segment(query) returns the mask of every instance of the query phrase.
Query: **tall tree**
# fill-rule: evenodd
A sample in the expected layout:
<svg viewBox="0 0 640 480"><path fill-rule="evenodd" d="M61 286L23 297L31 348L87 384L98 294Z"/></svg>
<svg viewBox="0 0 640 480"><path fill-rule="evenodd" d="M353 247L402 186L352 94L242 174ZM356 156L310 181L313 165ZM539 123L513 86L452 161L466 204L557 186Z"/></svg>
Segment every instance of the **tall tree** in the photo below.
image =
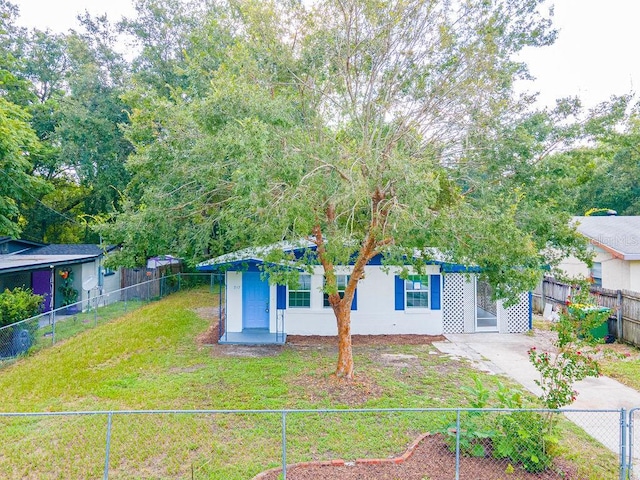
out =
<svg viewBox="0 0 640 480"><path fill-rule="evenodd" d="M190 252L193 259L222 250L310 238L316 246L315 258L325 271L325 292L335 313L339 335L338 376L353 377L350 325L351 303L367 262L380 253L388 266L408 264L420 272L437 247L450 261L479 265L502 298L532 287L550 258L548 246L574 251L580 246L562 220L550 222L547 228L533 228L557 212L543 209L533 222L525 219L535 210L528 196L511 188L526 180L528 166L541 161L556 142L553 133L543 134L553 116L538 118L524 114L528 99L513 97L513 79L526 74L526 67L511 59L524 46L548 45L555 38L548 19L539 14L543 0L502 0L489 2L320 0L312 4L236 1L211 26L232 25L235 34L214 52L191 52L187 64L205 64L214 57L209 90L201 98L179 88L161 100L139 91L138 102L151 108L134 108L128 134L138 151L129 164L135 175L130 190L139 193L106 232L124 243L123 255L129 260L142 256L138 244L144 230L153 228L164 237L184 240L173 244L177 253ZM352 265L346 289L339 293L335 271L337 265ZM270 270L271 281L291 281L289 272ZM270 254L274 261L281 253L274 249ZM524 152L519 140L529 141ZM534 201L543 202L544 191Z"/></svg>
<svg viewBox="0 0 640 480"><path fill-rule="evenodd" d="M97 241L97 236L86 226L102 215L117 210L121 192L130 179L123 165L132 147L124 138L119 125L128 122L127 107L120 98L126 81L127 64L115 50L115 30L106 17L91 17L86 14L80 18L84 31L58 35L47 32L33 31L22 54L22 73L32 84L38 100L28 107L33 116L32 123L44 147L34 161L36 172L56 187L27 210L28 218L25 233L31 237L51 241L75 242Z"/></svg>
<svg viewBox="0 0 640 480"><path fill-rule="evenodd" d="M638 181L640 177L640 113L637 106L627 119L623 128L612 132L593 147L583 147L567 152L564 156L565 160L579 161L590 167L590 175L579 185L573 210L576 215L583 215L591 209L608 209L613 210L622 215L640 215L640 187Z"/></svg>
<svg viewBox="0 0 640 480"><path fill-rule="evenodd" d="M38 139L29 124L29 116L23 109L0 96L0 180L3 186L0 192L0 235L18 236L21 231L22 225L18 206L21 201L30 201L33 196L39 194L38 190L44 190L44 185L40 180L32 175L33 168L28 155L38 148Z"/></svg>

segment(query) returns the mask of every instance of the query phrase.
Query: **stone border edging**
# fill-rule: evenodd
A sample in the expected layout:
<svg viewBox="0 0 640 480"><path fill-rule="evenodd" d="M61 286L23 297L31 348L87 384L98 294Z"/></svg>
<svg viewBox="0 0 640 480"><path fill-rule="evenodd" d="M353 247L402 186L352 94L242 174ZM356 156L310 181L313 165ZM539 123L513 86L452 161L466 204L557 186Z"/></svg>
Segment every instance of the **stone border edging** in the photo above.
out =
<svg viewBox="0 0 640 480"><path fill-rule="evenodd" d="M425 433L416 438L407 449L404 454L398 457L385 458L357 459L353 462L346 462L342 459L337 459L326 461L312 461L295 463L287 466L287 469L299 467L326 466L343 466L347 465L352 466L358 465L401 464L411 457L417 447L430 433ZM282 467L277 467L262 472L256 475L252 480L262 480L271 473L282 471Z"/></svg>

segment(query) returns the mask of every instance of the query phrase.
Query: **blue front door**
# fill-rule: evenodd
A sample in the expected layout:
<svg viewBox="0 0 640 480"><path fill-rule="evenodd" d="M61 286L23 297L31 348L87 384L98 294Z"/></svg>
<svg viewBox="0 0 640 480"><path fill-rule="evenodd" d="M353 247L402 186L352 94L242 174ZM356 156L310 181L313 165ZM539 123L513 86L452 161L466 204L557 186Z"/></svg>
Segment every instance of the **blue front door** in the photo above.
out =
<svg viewBox="0 0 640 480"><path fill-rule="evenodd" d="M256 328L269 329L269 298L270 290L268 282L261 278L261 273L257 272L243 272L242 285L243 323L243 329L248 328Z"/></svg>

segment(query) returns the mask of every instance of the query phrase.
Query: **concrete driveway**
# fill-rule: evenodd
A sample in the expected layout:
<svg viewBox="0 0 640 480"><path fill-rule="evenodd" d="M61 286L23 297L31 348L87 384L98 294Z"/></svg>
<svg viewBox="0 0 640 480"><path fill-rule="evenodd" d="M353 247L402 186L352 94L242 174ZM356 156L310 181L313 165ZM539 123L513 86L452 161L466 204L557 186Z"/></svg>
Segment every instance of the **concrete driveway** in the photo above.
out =
<svg viewBox="0 0 640 480"><path fill-rule="evenodd" d="M493 373L508 376L537 396L542 392L535 382L540 376L529 361L527 351L535 345L537 349L552 350L553 332L542 331L534 335L526 334L500 334L496 333L452 334L446 335L447 341L433 344L442 352L453 356L470 360L478 369ZM640 393L608 377L603 376L598 378L588 378L575 384L578 395L577 399L569 408L579 410L602 410L605 412L568 412L566 416L615 453L620 454L620 409L629 410L640 407ZM640 411L634 414L635 421L634 446L633 456L636 473L640 473Z"/></svg>

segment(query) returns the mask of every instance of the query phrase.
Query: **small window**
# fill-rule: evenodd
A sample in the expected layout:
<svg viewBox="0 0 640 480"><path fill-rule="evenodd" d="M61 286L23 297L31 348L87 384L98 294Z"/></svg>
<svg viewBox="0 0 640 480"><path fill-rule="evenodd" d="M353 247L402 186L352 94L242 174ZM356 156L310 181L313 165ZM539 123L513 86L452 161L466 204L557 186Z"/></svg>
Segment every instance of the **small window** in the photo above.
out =
<svg viewBox="0 0 640 480"><path fill-rule="evenodd" d="M336 275L336 280L338 293L340 296L340 298L344 298L344 293L350 277L349 275ZM330 307L329 298L329 294L324 292L323 297L323 307Z"/></svg>
<svg viewBox="0 0 640 480"><path fill-rule="evenodd" d="M103 276L108 276L115 275L116 271L112 269L107 267L102 267L103 269Z"/></svg>
<svg viewBox="0 0 640 480"><path fill-rule="evenodd" d="M429 308L429 301L428 297L429 293L429 275L410 275L405 281L405 306L407 309L414 308Z"/></svg>
<svg viewBox="0 0 640 480"><path fill-rule="evenodd" d="M600 287L602 286L602 264L599 262L594 262L592 266L590 274L594 285Z"/></svg>
<svg viewBox="0 0 640 480"><path fill-rule="evenodd" d="M297 288L289 290L289 307L294 308L310 308L311 286L311 276L306 274L299 275L299 280Z"/></svg>

